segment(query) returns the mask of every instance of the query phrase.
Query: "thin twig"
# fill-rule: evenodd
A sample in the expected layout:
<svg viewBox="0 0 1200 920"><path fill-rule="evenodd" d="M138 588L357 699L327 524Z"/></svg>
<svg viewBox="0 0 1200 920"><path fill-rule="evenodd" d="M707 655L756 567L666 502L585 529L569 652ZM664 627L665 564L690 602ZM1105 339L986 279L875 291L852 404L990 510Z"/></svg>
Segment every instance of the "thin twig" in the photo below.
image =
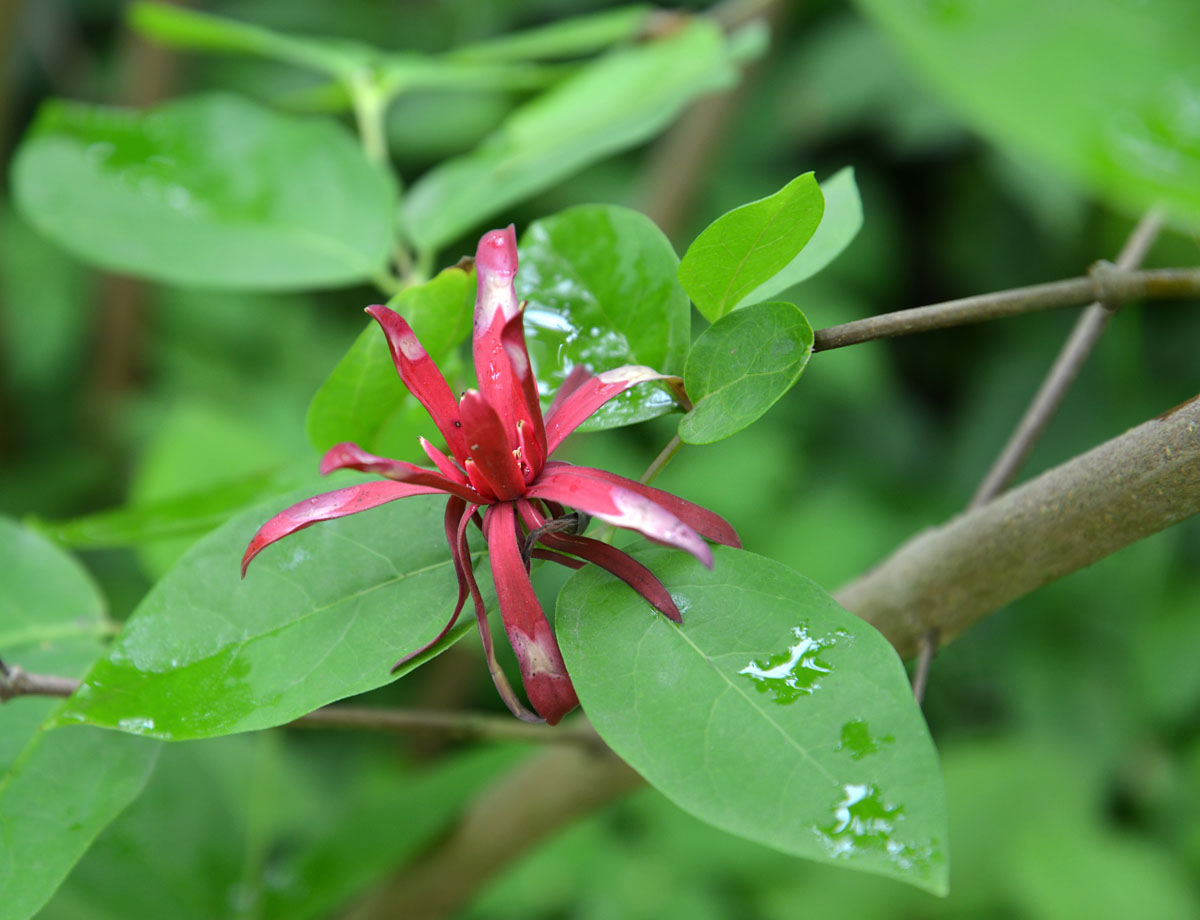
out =
<svg viewBox="0 0 1200 920"><path fill-rule="evenodd" d="M527 724L506 716L460 711L376 708L338 704L320 708L288 723L290 727L313 729L335 729L395 733L425 732L443 734L459 740L476 740L584 745L603 748L603 744L587 722L555 727ZM29 673L18 667L0 663L0 704L20 696L68 697L78 688L80 681L63 676Z"/></svg>
<svg viewBox="0 0 1200 920"><path fill-rule="evenodd" d="M1124 303L1098 300L1084 310L1025 413L969 503L968 508L980 507L1007 488L1031 453L1112 317ZM1143 260L1162 226L1162 214L1153 209L1139 223L1126 242L1116 261L1116 270L1128 272L1136 268Z"/></svg>
<svg viewBox="0 0 1200 920"><path fill-rule="evenodd" d="M919 651L912 681L912 688L915 700L919 706L923 701L932 661L938 647L938 640L939 632L936 627L932 627L921 636L919 643Z"/></svg>
<svg viewBox="0 0 1200 920"><path fill-rule="evenodd" d="M1200 296L1200 269L1166 269L1124 272L1115 270L1096 272L1089 276L1014 289L879 315L819 330L815 334L814 353L883 338L913 334L988 320L1086 304L1093 301L1117 303L1141 299L1176 299Z"/></svg>
<svg viewBox="0 0 1200 920"><path fill-rule="evenodd" d="M677 432L650 464L639 479L642 484L648 484L655 478L678 451L682 444L682 440Z"/></svg>

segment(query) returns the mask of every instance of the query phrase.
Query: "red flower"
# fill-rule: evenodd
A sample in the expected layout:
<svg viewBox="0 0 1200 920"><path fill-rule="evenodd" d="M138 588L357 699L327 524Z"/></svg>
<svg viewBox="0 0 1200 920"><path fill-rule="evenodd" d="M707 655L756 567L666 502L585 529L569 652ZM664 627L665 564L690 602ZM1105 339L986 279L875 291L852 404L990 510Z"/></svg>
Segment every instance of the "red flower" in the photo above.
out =
<svg viewBox="0 0 1200 920"><path fill-rule="evenodd" d="M493 680L507 706L522 719L538 721L518 699L495 660L483 602L474 577L465 533L472 520L485 534L503 624L518 660L529 701L546 722L554 724L579 703L551 628L533 590L528 573L529 555L577 568L591 561L625 581L666 617L681 623L681 615L667 590L645 566L608 544L569 532L568 506L616 526L639 531L653 541L686 550L711 568L712 553L705 539L740 547L735 531L718 515L673 495L605 471L548 460L567 435L610 399L643 381L671 379L644 366L626 366L594 375L577 366L568 377L543 418L525 344L522 305L516 299L513 282L517 267L515 232L513 226L484 235L475 256L478 281L473 347L479 390L468 390L457 404L447 383L402 316L381 305L367 308L385 332L400 378L430 414L449 447L449 457L423 438L420 443L436 469L372 455L351 443L336 444L322 459L321 473L347 468L378 473L387 479L321 494L284 510L263 525L247 547L241 570L266 546L315 523L348 515L413 495L448 493L444 525L459 583L459 598L450 620L434 640L404 658L396 667L439 642L453 627L470 593Z"/></svg>

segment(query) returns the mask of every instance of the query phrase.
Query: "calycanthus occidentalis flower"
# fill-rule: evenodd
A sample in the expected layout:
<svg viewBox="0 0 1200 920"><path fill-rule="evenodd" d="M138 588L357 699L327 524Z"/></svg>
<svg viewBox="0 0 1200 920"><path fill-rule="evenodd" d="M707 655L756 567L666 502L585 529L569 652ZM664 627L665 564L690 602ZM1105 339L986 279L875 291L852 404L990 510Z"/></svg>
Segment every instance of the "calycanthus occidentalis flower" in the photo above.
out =
<svg viewBox="0 0 1200 920"><path fill-rule="evenodd" d="M627 583L661 613L677 623L683 620L668 591L649 569L618 548L576 533L581 511L610 524L639 532L655 542L685 550L711 568L712 552L706 540L740 547L736 533L721 517L684 499L612 473L549 459L566 437L606 402L640 382L674 379L643 366L625 366L595 375L576 365L543 417L525 343L523 309L513 290L518 258L513 226L484 235L476 255L478 287L472 344L479 389L466 391L459 401L402 316L381 305L366 309L385 332L399 377L429 413L447 444L448 455L423 438L419 440L434 468L376 456L351 443L336 444L323 456L321 473L348 468L380 474L386 479L338 489L295 504L267 521L251 540L242 561L242 573L263 548L303 528L414 495L448 494L443 523L460 589L454 612L438 636L397 663L394 669L434 646L453 628L468 596L472 598L487 660L496 688L512 712L527 721L540 721L521 703L497 663L467 541L467 528L473 521L485 535L503 625L519 663L527 696L540 718L553 725L579 703L552 630L531 585L528 567L531 556L577 568L593 562Z"/></svg>

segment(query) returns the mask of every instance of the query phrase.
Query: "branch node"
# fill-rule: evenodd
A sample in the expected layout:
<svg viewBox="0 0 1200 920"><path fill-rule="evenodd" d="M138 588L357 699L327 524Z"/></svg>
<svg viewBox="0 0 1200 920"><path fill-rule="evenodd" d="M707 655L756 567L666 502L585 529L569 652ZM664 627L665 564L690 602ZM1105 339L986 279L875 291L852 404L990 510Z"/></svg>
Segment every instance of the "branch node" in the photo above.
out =
<svg viewBox="0 0 1200 920"><path fill-rule="evenodd" d="M1089 267L1088 273L1095 286L1095 301L1107 311L1114 313L1124 305L1125 300L1118 289L1118 282L1125 273L1111 261L1102 258Z"/></svg>

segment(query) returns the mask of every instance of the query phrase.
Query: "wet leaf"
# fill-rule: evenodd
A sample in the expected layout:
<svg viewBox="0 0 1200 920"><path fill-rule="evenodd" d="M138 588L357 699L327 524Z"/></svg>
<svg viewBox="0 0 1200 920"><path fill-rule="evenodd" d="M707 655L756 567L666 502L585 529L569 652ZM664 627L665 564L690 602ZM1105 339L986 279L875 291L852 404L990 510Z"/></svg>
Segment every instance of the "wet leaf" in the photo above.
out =
<svg viewBox="0 0 1200 920"><path fill-rule="evenodd" d="M51 895L97 835L137 795L153 767L158 744L90 728L51 729L46 721L61 704L57 699L27 697L13 700L0 707L0 886L0 919L19 920L32 916ZM97 589L79 564L43 538L0 517L0 556L4 561L4 574L0 581L0 656L8 666L20 667L29 672L73 676L81 674L101 650L101 637L110 630Z"/></svg>
<svg viewBox="0 0 1200 920"><path fill-rule="evenodd" d="M370 321L314 397L307 412L306 427L310 442L321 452L342 441L353 441L373 453L402 458L420 450L415 442L418 435L425 435L435 442L441 441L423 408L408 392L397 373L384 335L376 322ZM458 268L448 268L427 283L409 288L387 303L408 320L429 355L438 363L471 332L475 292L475 274Z"/></svg>
<svg viewBox="0 0 1200 920"><path fill-rule="evenodd" d="M714 322L744 302L749 294L787 268L813 236L821 220L824 206L821 189L812 173L805 173L790 182L775 194L727 212L707 227L690 245L679 266L679 280L702 315Z"/></svg>
<svg viewBox="0 0 1200 920"><path fill-rule="evenodd" d="M688 300L676 278L678 259L670 243L653 222L638 212L612 205L588 205L569 209L531 224L521 239L520 265L516 281L518 297L528 301L525 316L526 337L543 396L551 397L575 365L581 364L596 372L628 364L643 364L665 373L681 373L688 346L690 323ZM596 430L630 424L670 412L677 406L667 390L645 383L612 400L579 429Z"/></svg>
<svg viewBox="0 0 1200 920"><path fill-rule="evenodd" d="M684 376L686 387L695 407L680 421L679 434L687 443L702 444L721 440L743 429L758 419L795 384L807 363L812 351L813 331L804 314L791 303L771 302L751 306L727 315L708 328L696 341L689 355Z"/></svg>
<svg viewBox="0 0 1200 920"><path fill-rule="evenodd" d="M369 163L346 130L329 121L285 116L231 95L211 94L180 99L145 113L56 100L45 104L12 167L15 196L21 215L39 231L90 264L166 282L199 287L283 290L348 284L369 279L383 268L393 245L392 211L396 195L388 177Z"/></svg>
<svg viewBox="0 0 1200 920"><path fill-rule="evenodd" d="M775 275L743 297L738 306L763 302L814 275L835 259L853 240L862 226L863 218L862 204L852 167L846 167L819 184L825 204L816 231L792 261Z"/></svg>
<svg viewBox="0 0 1200 920"><path fill-rule="evenodd" d="M736 77L720 28L712 22L695 19L672 35L614 51L599 58L551 90L519 108L473 152L438 165L418 180L406 194L401 211L407 234L419 249L437 250L501 210L557 183L587 165L649 138L669 124L689 102L706 93L731 85Z"/></svg>
<svg viewBox="0 0 1200 920"><path fill-rule="evenodd" d="M948 0L932 4L922 0L861 0L862 7L895 43L905 57L965 121L992 140L1020 154L1028 154L1123 207L1137 212L1161 202L1192 228L1200 226L1200 131L1195 114L1200 102L1200 69L1196 65L1194 36L1200 32L1200 6L1189 0L1152 0L1134 5L1117 3L1100 5L1074 0L1047 5L1033 0L993 4Z"/></svg>
<svg viewBox="0 0 1200 920"><path fill-rule="evenodd" d="M604 741L681 808L720 828L798 856L893 877L944 894L947 876L945 797L936 755L898 656L877 631L841 608L817 585L779 563L749 553L717 547L714 569L709 572L685 554L657 548L635 553L669 588L683 615L682 628L668 622L625 585L592 566L573 576L559 596L557 622L560 645L583 706Z"/></svg>
<svg viewBox="0 0 1200 920"><path fill-rule="evenodd" d="M308 528L262 551L243 581L239 576L240 559L253 533L273 514L318 492L365 481L364 477L339 475L253 507L197 542L146 596L102 660L94 666L61 718L169 739L206 737L279 725L330 702L392 681L391 665L437 635L453 608L458 589L443 531L443 501L435 496L418 496ZM471 618L463 618L450 640L463 636ZM481 587L491 583L485 566L476 568Z"/></svg>

